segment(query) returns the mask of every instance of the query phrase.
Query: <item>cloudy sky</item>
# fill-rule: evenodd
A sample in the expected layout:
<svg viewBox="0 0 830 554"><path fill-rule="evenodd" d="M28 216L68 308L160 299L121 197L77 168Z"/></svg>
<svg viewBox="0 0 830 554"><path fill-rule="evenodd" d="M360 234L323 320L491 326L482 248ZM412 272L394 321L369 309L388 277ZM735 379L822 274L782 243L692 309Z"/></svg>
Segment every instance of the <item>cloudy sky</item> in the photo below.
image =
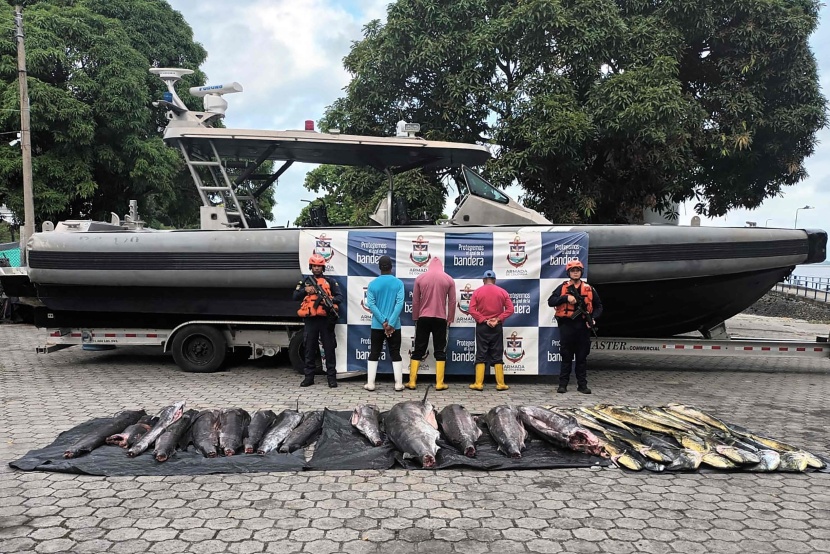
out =
<svg viewBox="0 0 830 554"><path fill-rule="evenodd" d="M194 31L195 39L206 48L209 57L203 67L211 85L235 80L244 86L245 93L226 97L230 105L225 119L227 127L278 129L301 129L306 119L319 120L326 107L341 95L349 77L341 66L352 42L361 39L363 25L373 19L385 19L387 0L238 0L232 4L215 0L168 0L173 8L181 12ZM825 128L818 135L819 143L815 154L806 162L810 177L796 186L787 188L783 197L768 199L757 211L737 210L721 218L703 220L702 225L742 226L753 220L758 226L793 227L797 208L812 205L814 209L798 211L798 226L828 228L830 208L830 129ZM315 197L301 186L304 176L311 166L293 166L280 180L277 190L278 203L273 224L282 225L294 220L304 204L301 200ZM825 96L830 95L830 9L822 6L820 26L810 41L818 58L822 88ZM680 224L688 224L694 214L691 205L681 207Z"/></svg>

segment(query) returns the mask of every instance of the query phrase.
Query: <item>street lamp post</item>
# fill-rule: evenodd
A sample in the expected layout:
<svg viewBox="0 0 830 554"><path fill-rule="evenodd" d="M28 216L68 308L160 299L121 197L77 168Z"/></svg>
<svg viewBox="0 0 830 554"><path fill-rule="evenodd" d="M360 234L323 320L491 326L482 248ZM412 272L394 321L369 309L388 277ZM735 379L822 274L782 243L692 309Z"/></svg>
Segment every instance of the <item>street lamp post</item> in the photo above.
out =
<svg viewBox="0 0 830 554"><path fill-rule="evenodd" d="M768 223L773 219L771 218L767 218L765 222L764 227L768 227Z"/></svg>
<svg viewBox="0 0 830 554"><path fill-rule="evenodd" d="M814 207L807 205L803 206L805 207L797 208L796 211L794 227L795 228L797 228L798 212L800 210L805 210L814 209Z"/></svg>

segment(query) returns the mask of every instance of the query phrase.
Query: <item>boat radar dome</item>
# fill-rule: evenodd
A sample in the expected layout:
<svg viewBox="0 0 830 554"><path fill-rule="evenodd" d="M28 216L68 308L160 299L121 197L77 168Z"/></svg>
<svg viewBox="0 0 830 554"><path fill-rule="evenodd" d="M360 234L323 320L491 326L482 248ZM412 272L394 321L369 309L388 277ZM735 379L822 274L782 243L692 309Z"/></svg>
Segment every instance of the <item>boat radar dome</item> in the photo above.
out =
<svg viewBox="0 0 830 554"><path fill-rule="evenodd" d="M408 123L404 120L400 120L397 124L396 131L396 137L406 137L413 138L415 137L415 133L420 132L420 125L417 123Z"/></svg>
<svg viewBox="0 0 830 554"><path fill-rule="evenodd" d="M205 112L216 114L224 115L228 105L221 95L242 92L243 90L242 86L237 82L233 82L228 84L208 85L197 87L191 87L189 90L190 94L197 97L203 97L203 104Z"/></svg>

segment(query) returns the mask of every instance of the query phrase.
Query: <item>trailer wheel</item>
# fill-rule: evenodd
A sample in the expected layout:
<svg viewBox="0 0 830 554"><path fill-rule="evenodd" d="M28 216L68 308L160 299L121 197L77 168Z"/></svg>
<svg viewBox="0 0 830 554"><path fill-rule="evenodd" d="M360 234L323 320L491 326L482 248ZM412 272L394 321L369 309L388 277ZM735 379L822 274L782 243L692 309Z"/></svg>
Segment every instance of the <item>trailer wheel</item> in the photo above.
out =
<svg viewBox="0 0 830 554"><path fill-rule="evenodd" d="M172 351L175 362L184 372L203 373L209 373L219 371L225 359L227 351L226 340L220 331L213 327L205 325L195 325L183 329L175 335L172 345Z"/></svg>
<svg viewBox="0 0 830 554"><path fill-rule="evenodd" d="M289 348L289 359L294 370L300 374L304 374L305 364L305 349L304 332L301 330L294 333L290 339ZM323 367L322 360L318 354L315 361L316 373L318 375L326 374Z"/></svg>

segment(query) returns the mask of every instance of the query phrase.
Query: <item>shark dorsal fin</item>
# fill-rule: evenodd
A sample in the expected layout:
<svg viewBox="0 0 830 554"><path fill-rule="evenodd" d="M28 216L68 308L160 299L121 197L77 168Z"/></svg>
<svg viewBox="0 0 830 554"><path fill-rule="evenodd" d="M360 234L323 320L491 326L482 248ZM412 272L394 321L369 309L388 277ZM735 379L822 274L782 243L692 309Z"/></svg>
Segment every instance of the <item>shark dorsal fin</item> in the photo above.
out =
<svg viewBox="0 0 830 554"><path fill-rule="evenodd" d="M427 398L431 385L427 385L424 397L422 401L425 405Z"/></svg>

